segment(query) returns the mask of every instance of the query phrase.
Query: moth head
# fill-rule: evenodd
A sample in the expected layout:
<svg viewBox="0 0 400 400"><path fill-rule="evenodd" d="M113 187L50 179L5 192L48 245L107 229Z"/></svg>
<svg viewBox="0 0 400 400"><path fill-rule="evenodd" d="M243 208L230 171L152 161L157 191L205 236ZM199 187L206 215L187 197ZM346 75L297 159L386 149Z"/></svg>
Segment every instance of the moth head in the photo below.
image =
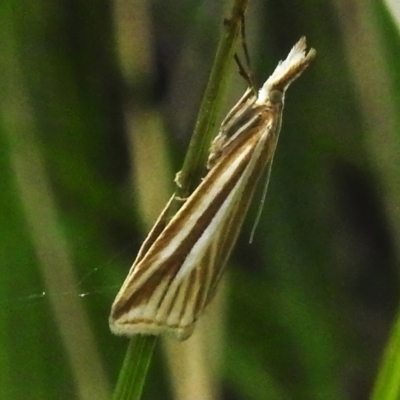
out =
<svg viewBox="0 0 400 400"><path fill-rule="evenodd" d="M273 104L277 104L278 101L282 102L284 98L284 94L286 90L294 80L296 80L308 66L315 57L316 53L314 49L310 49L307 53L306 44L306 40L303 36L294 46L285 60L280 62L272 74L259 91L257 100L257 104L265 104L268 100Z"/></svg>
<svg viewBox="0 0 400 400"><path fill-rule="evenodd" d="M275 88L265 88L265 85L259 92L256 102L257 105L264 106L279 106L283 104L284 100L285 91Z"/></svg>

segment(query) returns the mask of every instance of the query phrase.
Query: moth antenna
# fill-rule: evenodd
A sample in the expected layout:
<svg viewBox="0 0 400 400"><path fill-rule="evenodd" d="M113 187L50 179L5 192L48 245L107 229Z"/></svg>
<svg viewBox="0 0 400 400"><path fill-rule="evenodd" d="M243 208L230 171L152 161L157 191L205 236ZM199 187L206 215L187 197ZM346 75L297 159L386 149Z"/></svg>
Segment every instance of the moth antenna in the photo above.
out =
<svg viewBox="0 0 400 400"><path fill-rule="evenodd" d="M254 93L257 94L257 91L254 85L253 79L249 72L244 67L238 55L236 54L235 53L234 58L236 63L238 67L239 73L243 78Z"/></svg>
<svg viewBox="0 0 400 400"><path fill-rule="evenodd" d="M266 177L266 181L263 190L262 195L259 206L258 207L257 214L251 230L249 241L250 244L253 243L254 238L256 229L259 224L261 217L265 200L267 193L270 180L273 161L275 153L273 151L271 159L269 163ZM277 140L278 142L278 137Z"/></svg>
<svg viewBox="0 0 400 400"><path fill-rule="evenodd" d="M246 36L245 19L244 14L242 14L241 19L241 42L246 62L246 65L249 72L249 75L252 75L251 72L252 71L251 64L251 60L247 44ZM253 78L252 76L250 77Z"/></svg>
<svg viewBox="0 0 400 400"><path fill-rule="evenodd" d="M239 70L239 74L244 78L248 85L256 95L257 91L257 88L255 84L253 75L252 73L250 56L249 53L246 39L245 20L244 15L241 15L241 44L243 51L245 60L246 68L243 65L239 58L238 54L235 54L234 58Z"/></svg>

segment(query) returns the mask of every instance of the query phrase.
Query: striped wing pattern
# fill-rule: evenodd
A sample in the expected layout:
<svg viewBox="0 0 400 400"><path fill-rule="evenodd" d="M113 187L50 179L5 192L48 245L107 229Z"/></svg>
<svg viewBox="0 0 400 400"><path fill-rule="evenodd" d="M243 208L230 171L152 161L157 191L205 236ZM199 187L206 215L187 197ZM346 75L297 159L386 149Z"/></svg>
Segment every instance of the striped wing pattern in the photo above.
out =
<svg viewBox="0 0 400 400"><path fill-rule="evenodd" d="M235 208L240 202L244 190L255 170L268 161L269 155L260 155L266 152L270 153L273 136L269 134L274 120L272 111L254 112L253 121L254 127L224 150L224 154L215 165L179 211L164 228L146 252L140 252L113 305L110 320L110 326L114 333L129 335L136 333L146 333L153 334L169 332L182 339L191 335L193 324L210 300L221 275L223 266L221 262L234 244L234 240L219 246L218 237L231 230L232 220L235 216ZM246 194L247 203L252 197ZM264 124L261 130L259 124Z"/></svg>
<svg viewBox="0 0 400 400"><path fill-rule="evenodd" d="M279 134L285 89L299 76L315 56L314 49L305 54L306 40L302 38L294 47L285 61L281 62L257 94L249 88L223 121L219 134L212 144L208 165L210 171L173 218L168 223L166 217L173 197L164 210L142 246L136 259L112 306L109 322L111 330L116 334L131 336L135 334L171 334L182 341L191 335L195 322L212 298L231 250L235 243L258 181L267 164L271 163Z"/></svg>

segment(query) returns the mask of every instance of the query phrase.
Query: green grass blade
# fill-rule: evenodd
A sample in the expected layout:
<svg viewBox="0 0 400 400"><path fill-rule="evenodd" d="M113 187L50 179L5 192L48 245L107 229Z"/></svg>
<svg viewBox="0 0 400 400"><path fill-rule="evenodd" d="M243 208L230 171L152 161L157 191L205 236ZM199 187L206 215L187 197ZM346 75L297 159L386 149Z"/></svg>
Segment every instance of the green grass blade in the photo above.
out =
<svg viewBox="0 0 400 400"><path fill-rule="evenodd" d="M400 398L400 315L397 315L397 320L395 324L390 338L387 344L379 372L371 398L373 400L396 400Z"/></svg>
<svg viewBox="0 0 400 400"><path fill-rule="evenodd" d="M116 388L113 396L113 400L133 400L140 399L148 369L156 342L156 336L147 336L137 335L130 340Z"/></svg>

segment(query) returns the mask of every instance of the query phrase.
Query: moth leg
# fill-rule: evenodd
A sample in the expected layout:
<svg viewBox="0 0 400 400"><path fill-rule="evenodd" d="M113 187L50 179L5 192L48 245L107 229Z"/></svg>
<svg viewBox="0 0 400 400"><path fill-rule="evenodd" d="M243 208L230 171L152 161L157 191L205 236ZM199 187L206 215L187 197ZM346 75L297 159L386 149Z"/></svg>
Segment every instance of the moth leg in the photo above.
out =
<svg viewBox="0 0 400 400"><path fill-rule="evenodd" d="M183 188L182 187L181 178L181 171L180 171L176 173L174 180L174 182L179 189Z"/></svg>
<svg viewBox="0 0 400 400"><path fill-rule="evenodd" d="M246 64L246 69L243 65L237 53L234 56L234 58L239 70L239 73L244 79L255 95L257 94L257 90L252 72L250 55L247 44L246 36L245 23L245 18L243 14L241 17L241 43L243 51Z"/></svg>
<svg viewBox="0 0 400 400"><path fill-rule="evenodd" d="M215 164L221 155L222 153L228 138L223 127L221 127L221 131L219 133L214 139L211 144L209 156L207 162L207 169L211 169Z"/></svg>
<svg viewBox="0 0 400 400"><path fill-rule="evenodd" d="M174 197L174 201L175 200L179 202L182 202L183 203L187 201L189 197L182 197L175 195Z"/></svg>

